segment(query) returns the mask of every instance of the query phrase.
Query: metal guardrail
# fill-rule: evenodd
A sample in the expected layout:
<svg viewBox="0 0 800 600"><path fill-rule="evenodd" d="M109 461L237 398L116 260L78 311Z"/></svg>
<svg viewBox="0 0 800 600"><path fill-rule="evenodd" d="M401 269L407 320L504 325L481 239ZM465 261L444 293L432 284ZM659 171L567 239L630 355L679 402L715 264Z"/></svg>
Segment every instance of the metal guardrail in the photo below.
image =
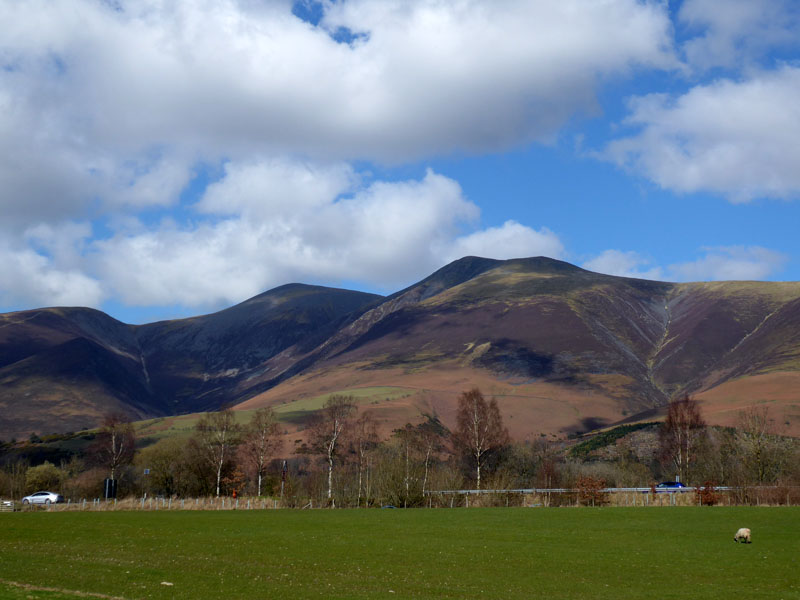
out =
<svg viewBox="0 0 800 600"><path fill-rule="evenodd" d="M522 488L518 489L446 490L425 490L424 496L439 494L444 495L470 495L493 494L530 494L553 493L577 493L582 490L576 488ZM621 492L627 492L650 493L654 489L650 487L624 488L611 487L598 490L602 493ZM704 489L704 486L697 487L688 486L680 487L655 488L656 493L694 492L699 489ZM724 486L713 486L714 491L726 491L738 489L739 488ZM774 486L763 486L763 489Z"/></svg>

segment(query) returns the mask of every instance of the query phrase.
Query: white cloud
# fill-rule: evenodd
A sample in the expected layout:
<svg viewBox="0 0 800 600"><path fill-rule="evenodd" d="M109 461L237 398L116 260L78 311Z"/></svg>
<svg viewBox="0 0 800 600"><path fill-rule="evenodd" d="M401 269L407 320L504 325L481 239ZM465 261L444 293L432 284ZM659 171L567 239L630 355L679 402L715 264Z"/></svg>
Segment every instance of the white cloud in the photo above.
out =
<svg viewBox="0 0 800 600"><path fill-rule="evenodd" d="M5 243L0 245L0 305L29 307L38 306L87 306L98 307L105 298L105 293L100 282L83 272L79 266L72 266L68 264L74 256L71 246L65 239L55 239L45 231L37 231L32 234L40 244L51 250L64 251L63 255L49 256L46 249L41 253L29 247L15 247ZM73 238L73 245L78 242Z"/></svg>
<svg viewBox="0 0 800 600"><path fill-rule="evenodd" d="M697 70L703 71L714 67L737 68L741 67L750 68L773 48L797 46L800 42L800 7L795 0L726 0L723 5L717 0L684 0L679 12L679 21L693 29L700 29L702 33L684 43L682 47L689 65Z"/></svg>
<svg viewBox="0 0 800 600"><path fill-rule="evenodd" d="M538 231L510 220L499 227L492 227L460 237L453 242L448 260L455 260L462 257L471 255L497 259L506 259L536 256L547 256L553 258L562 258L565 254L564 246L558 236L548 229L543 227Z"/></svg>
<svg viewBox="0 0 800 600"><path fill-rule="evenodd" d="M339 196L354 189L360 179L352 167L346 163L319 164L309 161L299 161L286 158L254 157L244 162L230 162L225 165L225 173L222 180L209 186L196 208L204 213L222 215L244 215L259 218L279 216L283 218L296 214L304 215L308 211L323 207Z"/></svg>
<svg viewBox="0 0 800 600"><path fill-rule="evenodd" d="M610 249L604 251L599 255L583 263L582 267L591 271L611 275L643 279L660 280L664 278L663 268L655 267L648 268L652 262L635 251L623 251Z"/></svg>
<svg viewBox="0 0 800 600"><path fill-rule="evenodd" d="M669 270L673 280L683 281L763 280L781 270L787 261L786 256L776 251L756 246L732 246L707 249L705 256L691 262L670 265Z"/></svg>
<svg viewBox="0 0 800 600"><path fill-rule="evenodd" d="M633 251L606 250L599 255L583 263L583 267L589 270L605 274L646 279L688 282L695 281L754 280L764 280L778 273L787 262L787 257L780 252L757 246L729 246L702 249L705 254L693 261L671 264L664 268L657 266L650 266L652 261Z"/></svg>
<svg viewBox="0 0 800 600"><path fill-rule="evenodd" d="M346 166L266 161L227 165L225 177L210 187L197 206L212 217L193 227L181 227L169 222L152 229L138 227L92 245L95 268L118 297L130 304L178 304L197 307L221 306L236 302L288 281L315 282L335 285L345 282L360 282L392 291L427 275L449 259L472 253L495 255L561 254L564 250L556 235L544 229L538 232L513 222L459 238L461 227L474 225L480 210L465 198L457 182L430 171L420 180L358 184Z"/></svg>
<svg viewBox="0 0 800 600"><path fill-rule="evenodd" d="M325 17L318 28L292 15L290 2L251 3L232 0L198 0L174 3L156 1L31 0L0 3L0 134L0 178L3 212L30 224L40 219L81 218L89 208L169 206L190 176L190 167L198 161L246 160L252 155L302 155L330 161L360 159L394 162L456 152L501 149L532 140L550 139L574 112L594 110L597 79L622 74L636 67L671 67L674 63L669 16L662 2L633 0L565 0L555 3L508 0L488 4L477 0L324 3ZM367 34L352 44L336 43L330 30L342 26Z"/></svg>
<svg viewBox="0 0 800 600"><path fill-rule="evenodd" d="M610 142L604 155L620 165L639 172L663 187L681 192L707 191L724 195L734 202L745 202L759 197L792 198L800 196L800 147L797 143L800 135L800 68L787 65L774 72L764 72L740 82L721 80L708 85L697 86L675 100L661 94L636 98L630 103L631 111L626 123L642 127L638 134Z"/></svg>

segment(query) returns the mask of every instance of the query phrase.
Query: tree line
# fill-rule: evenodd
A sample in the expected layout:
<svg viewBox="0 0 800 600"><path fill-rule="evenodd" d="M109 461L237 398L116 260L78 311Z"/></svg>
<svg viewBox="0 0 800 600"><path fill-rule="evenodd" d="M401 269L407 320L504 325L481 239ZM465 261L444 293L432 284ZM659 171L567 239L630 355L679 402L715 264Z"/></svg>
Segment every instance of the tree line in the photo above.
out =
<svg viewBox="0 0 800 600"><path fill-rule="evenodd" d="M511 441L496 399L487 400L478 388L460 394L454 430L447 429L435 415L427 415L422 422L403 426L384 439L379 438L379 423L371 411L358 412L354 397L332 395L305 428L305 443L290 456L282 446L283 428L270 408L256 410L247 424L238 424L231 409L203 415L189 437L171 436L137 449L134 426L119 416L109 415L86 450L56 464L47 461L32 467L23 461L6 461L0 472L0 497L18 498L27 493L49 488L73 499L101 497L104 478L117 479L121 495L179 497L243 495L269 497L288 506L366 507L387 505L408 507L426 504L426 494L438 490L578 487L595 491L605 486L642 487L663 480L678 480L690 485L723 486L800 485L800 447L795 439L784 436L766 408L756 406L743 412L736 428L708 427L702 415L699 403L688 396L669 403L665 422L622 427L593 438L594 444L542 434L522 442Z"/></svg>

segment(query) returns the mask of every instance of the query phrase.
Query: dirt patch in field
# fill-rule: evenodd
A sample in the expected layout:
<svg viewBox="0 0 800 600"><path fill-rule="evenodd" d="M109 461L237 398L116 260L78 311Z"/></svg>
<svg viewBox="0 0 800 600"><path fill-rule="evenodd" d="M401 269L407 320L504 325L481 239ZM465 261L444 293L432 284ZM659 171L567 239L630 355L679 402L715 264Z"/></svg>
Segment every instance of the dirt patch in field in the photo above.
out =
<svg viewBox="0 0 800 600"><path fill-rule="evenodd" d="M83 598L99 598L107 600L127 600L118 596L112 596L99 593L87 592L76 590L71 590L60 588L41 586L28 584L0 579L0 583L9 586L25 590L37 592L44 592L62 594Z"/></svg>

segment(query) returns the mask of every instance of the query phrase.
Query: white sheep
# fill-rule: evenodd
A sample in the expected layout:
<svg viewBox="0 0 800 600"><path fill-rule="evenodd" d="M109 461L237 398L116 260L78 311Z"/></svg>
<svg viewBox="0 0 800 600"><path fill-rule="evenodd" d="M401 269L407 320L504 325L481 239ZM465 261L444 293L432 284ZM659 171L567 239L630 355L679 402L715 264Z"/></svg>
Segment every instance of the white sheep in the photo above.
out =
<svg viewBox="0 0 800 600"><path fill-rule="evenodd" d="M736 533L734 537L735 542L751 543L751 530L748 528L740 528Z"/></svg>

